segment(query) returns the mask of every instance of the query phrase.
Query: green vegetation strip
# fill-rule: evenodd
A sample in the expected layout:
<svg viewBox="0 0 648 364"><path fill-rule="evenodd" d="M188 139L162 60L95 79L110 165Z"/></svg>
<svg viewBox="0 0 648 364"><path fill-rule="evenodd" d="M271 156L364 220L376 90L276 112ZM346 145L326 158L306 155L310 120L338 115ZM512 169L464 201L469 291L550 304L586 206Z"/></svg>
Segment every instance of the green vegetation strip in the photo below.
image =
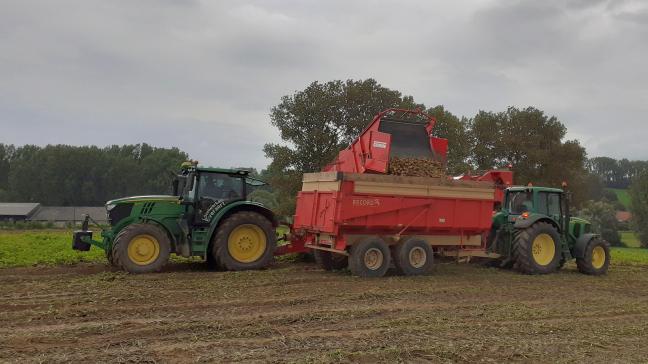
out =
<svg viewBox="0 0 648 364"><path fill-rule="evenodd" d="M635 233L631 231L620 231L621 239L622 243L627 247L632 248L640 248L641 246L639 239Z"/></svg>
<svg viewBox="0 0 648 364"><path fill-rule="evenodd" d="M12 267L42 265L64 265L75 264L81 262L106 262L104 252L93 246L89 252L79 252L71 249L72 232L67 230L35 230L33 231L0 231L0 267Z"/></svg>
<svg viewBox="0 0 648 364"><path fill-rule="evenodd" d="M618 199L620 203L628 209L630 208L631 202L630 196L627 189L618 189L610 188L609 190L613 192L617 195L617 199Z"/></svg>
<svg viewBox="0 0 648 364"><path fill-rule="evenodd" d="M71 245L72 232L68 230L36 230L34 231L0 231L0 268L42 265L69 265L84 262L106 263L104 252L93 246L89 252L79 252L72 250ZM633 264L648 265L648 249L634 248L621 248L613 247L612 252L612 258L613 264ZM186 259L174 257L173 261L186 261Z"/></svg>

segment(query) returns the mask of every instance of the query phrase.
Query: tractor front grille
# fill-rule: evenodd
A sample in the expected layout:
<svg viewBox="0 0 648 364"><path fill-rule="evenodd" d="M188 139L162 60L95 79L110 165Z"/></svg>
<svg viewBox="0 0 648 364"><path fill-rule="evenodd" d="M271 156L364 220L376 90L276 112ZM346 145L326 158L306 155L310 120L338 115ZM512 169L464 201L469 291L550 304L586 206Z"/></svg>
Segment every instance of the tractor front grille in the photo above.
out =
<svg viewBox="0 0 648 364"><path fill-rule="evenodd" d="M108 219L111 226L113 226L126 217L130 216L133 206L131 202L126 204L119 204L112 209L112 210L108 212Z"/></svg>

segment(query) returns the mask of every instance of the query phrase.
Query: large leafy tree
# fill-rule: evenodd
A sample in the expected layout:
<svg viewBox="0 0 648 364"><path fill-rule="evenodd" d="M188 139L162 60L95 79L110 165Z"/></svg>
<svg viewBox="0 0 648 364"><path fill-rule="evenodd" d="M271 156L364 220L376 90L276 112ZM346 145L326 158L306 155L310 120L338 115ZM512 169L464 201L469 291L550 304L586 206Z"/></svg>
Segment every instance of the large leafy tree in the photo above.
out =
<svg viewBox="0 0 648 364"><path fill-rule="evenodd" d="M600 233L603 239L614 245L621 245L621 238L618 229L618 223L616 219L616 212L613 205L605 201L587 201L578 215L590 221L594 232Z"/></svg>
<svg viewBox="0 0 648 364"><path fill-rule="evenodd" d="M634 229L638 234L642 243L642 246L648 248L648 170L644 170L637 175L630 186L629 190L631 201L632 222Z"/></svg>
<svg viewBox="0 0 648 364"><path fill-rule="evenodd" d="M474 164L478 169L487 169L501 167L511 164L515 173L514 178L518 184L532 183L537 185L560 186L563 181L567 181L573 188L576 203L580 203L587 198L587 172L585 168L586 155L585 150L577 140L565 140L566 128L557 118L545 115L543 111L530 107L523 109L509 107L506 111L497 113L480 111L473 119L470 126L472 143L471 157Z"/></svg>
<svg viewBox="0 0 648 364"><path fill-rule="evenodd" d="M378 112L391 107L395 107L411 109L424 106L414 102L412 96L404 96L398 91L385 88L372 79L361 80L333 81L324 83L314 82L301 91L282 97L280 104L272 108L270 116L272 125L277 127L285 143L279 144L265 144L264 151L271 162L267 172L271 183L279 195L280 204L277 209L278 213L285 216L293 214L294 197L299 189L302 172L316 172L333 160L339 151L349 145L367 125Z"/></svg>

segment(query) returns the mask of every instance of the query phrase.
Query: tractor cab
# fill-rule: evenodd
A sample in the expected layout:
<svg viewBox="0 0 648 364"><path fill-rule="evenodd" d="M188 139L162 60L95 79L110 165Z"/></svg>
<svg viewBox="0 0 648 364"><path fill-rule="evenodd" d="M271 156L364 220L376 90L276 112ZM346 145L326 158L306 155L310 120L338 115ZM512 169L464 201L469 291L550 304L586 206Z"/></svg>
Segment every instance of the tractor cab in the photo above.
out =
<svg viewBox="0 0 648 364"><path fill-rule="evenodd" d="M506 190L503 207L503 211L514 219L521 217L526 219L532 214L537 214L546 216L555 222L560 226L565 226L561 223L566 218L568 206L566 193L560 189L541 187L530 187L511 187Z"/></svg>

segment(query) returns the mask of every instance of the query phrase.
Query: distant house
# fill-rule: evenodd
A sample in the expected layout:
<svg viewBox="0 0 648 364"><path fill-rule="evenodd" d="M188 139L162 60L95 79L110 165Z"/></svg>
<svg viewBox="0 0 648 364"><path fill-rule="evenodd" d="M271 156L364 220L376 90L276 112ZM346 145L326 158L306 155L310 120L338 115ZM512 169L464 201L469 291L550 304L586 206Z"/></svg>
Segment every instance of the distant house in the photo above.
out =
<svg viewBox="0 0 648 364"><path fill-rule="evenodd" d="M29 219L36 211L40 207L40 203L8 203L0 202L0 221L7 222L11 222L24 221Z"/></svg>
<svg viewBox="0 0 648 364"><path fill-rule="evenodd" d="M630 212L626 211L616 211L616 218L619 223L627 222L631 220L632 216L632 215Z"/></svg>
<svg viewBox="0 0 648 364"><path fill-rule="evenodd" d="M86 213L98 223L103 224L107 223L106 207L81 207L67 206L63 207L49 206L43 206L38 203L8 203L0 202L0 222L15 222L30 221L44 223L53 223L60 226L70 223L78 223L82 221Z"/></svg>

